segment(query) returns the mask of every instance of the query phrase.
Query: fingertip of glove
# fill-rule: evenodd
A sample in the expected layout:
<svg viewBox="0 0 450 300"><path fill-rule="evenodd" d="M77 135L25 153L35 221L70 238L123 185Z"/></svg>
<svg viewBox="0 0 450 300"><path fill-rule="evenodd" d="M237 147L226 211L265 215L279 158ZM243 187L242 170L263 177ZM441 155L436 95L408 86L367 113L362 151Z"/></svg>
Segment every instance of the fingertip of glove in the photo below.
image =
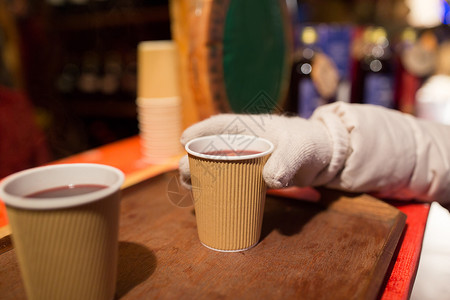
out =
<svg viewBox="0 0 450 300"><path fill-rule="evenodd" d="M273 189L277 189L282 188L287 186L287 183L284 183L281 179L277 177L272 173L267 174L267 172L263 172L263 176L264 180L266 183L267 187Z"/></svg>
<svg viewBox="0 0 450 300"><path fill-rule="evenodd" d="M263 169L263 177L268 188L280 189L279 188L287 187L292 176L288 167L284 163L283 157L280 152L275 150L270 157L266 163Z"/></svg>

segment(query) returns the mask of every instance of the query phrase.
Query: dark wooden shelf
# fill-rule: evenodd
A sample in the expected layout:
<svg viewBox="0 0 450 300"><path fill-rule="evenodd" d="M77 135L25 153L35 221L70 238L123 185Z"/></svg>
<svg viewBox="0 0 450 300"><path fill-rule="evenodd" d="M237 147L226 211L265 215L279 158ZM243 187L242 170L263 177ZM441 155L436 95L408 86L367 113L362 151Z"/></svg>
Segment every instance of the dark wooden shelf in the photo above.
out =
<svg viewBox="0 0 450 300"><path fill-rule="evenodd" d="M71 108L74 113L80 116L85 117L96 117L119 118L137 118L137 110L136 105L134 101L116 100L90 100L79 99L68 101L68 104Z"/></svg>
<svg viewBox="0 0 450 300"><path fill-rule="evenodd" d="M69 31L86 30L104 28L111 28L124 26L137 25L160 22L170 22L169 10L167 5L138 8L128 8L106 11L91 12L68 14L59 14L55 16L55 24L57 24L58 30Z"/></svg>

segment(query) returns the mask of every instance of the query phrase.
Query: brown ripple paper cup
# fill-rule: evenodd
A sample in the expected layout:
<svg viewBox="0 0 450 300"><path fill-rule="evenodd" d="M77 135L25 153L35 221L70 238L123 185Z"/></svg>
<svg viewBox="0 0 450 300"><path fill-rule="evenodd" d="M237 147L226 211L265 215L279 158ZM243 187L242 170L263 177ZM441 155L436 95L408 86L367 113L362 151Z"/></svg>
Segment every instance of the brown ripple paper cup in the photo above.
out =
<svg viewBox="0 0 450 300"><path fill-rule="evenodd" d="M197 138L187 143L185 148L188 153L196 218L199 238L202 244L211 249L225 252L244 251L256 245L260 239L266 193L266 187L262 174L263 167L274 148L272 143L264 139L252 136L238 135L216 135Z"/></svg>
<svg viewBox="0 0 450 300"><path fill-rule="evenodd" d="M113 299L116 285L120 189L125 177L122 172L112 167L94 164L63 164L42 167L26 170L7 177L0 185L0 198L5 202L12 233L13 242L28 299ZM63 186L80 184L103 185L105 188L82 195L53 198L38 198L24 197L36 192Z"/></svg>

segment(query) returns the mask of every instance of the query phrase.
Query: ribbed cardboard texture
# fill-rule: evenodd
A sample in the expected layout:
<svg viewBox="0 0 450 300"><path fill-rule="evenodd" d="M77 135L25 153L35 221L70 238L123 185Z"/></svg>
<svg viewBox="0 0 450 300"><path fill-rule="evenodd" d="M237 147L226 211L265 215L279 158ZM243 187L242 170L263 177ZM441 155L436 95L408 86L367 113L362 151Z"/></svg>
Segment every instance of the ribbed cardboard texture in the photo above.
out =
<svg viewBox="0 0 450 300"><path fill-rule="evenodd" d="M191 173L192 187L199 239L206 246L215 250L226 251L238 251L250 248L257 244L260 239L266 193L266 186L262 176L263 166L270 155L254 159L233 161L229 160L209 160L189 155L189 162Z"/></svg>
<svg viewBox="0 0 450 300"><path fill-rule="evenodd" d="M146 41L140 43L138 46L138 76L137 93L138 97L153 98L180 96L179 87L179 79L178 75L179 69L177 49L176 44L172 41Z"/></svg>
<svg viewBox="0 0 450 300"><path fill-rule="evenodd" d="M7 206L7 211L13 234L13 243L15 247L28 299L43 299L47 300L56 299L96 299L113 299L115 291L117 267L118 233L120 191L101 200L84 205L65 209L47 210L27 210Z"/></svg>

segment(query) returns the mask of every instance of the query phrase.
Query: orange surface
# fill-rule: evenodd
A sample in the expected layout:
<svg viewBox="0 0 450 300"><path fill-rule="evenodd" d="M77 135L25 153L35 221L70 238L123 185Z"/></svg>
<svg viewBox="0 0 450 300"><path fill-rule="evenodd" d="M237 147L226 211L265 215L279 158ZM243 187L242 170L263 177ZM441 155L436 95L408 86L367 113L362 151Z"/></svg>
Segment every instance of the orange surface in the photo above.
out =
<svg viewBox="0 0 450 300"><path fill-rule="evenodd" d="M142 157L140 139L138 135L133 137L129 138L72 156L55 162L53 163L99 163L113 166L123 171L126 177L123 187L130 186L141 181L165 172L176 169L178 166L178 162L182 155L174 157L157 165L146 162L143 156Z"/></svg>
<svg viewBox="0 0 450 300"><path fill-rule="evenodd" d="M4 203L0 201L0 229L8 224L8 222L6 214L6 209ZM1 239L1 235L0 237Z"/></svg>
<svg viewBox="0 0 450 300"><path fill-rule="evenodd" d="M53 162L50 164L73 163L98 163L113 166L121 170L125 173L125 181L122 187L124 188L132 185L144 180L174 169L178 168L178 162L182 155L170 159L159 164L153 164L146 162L141 152L140 136L135 136L78 154ZM4 204L0 200L0 228L4 227L8 223Z"/></svg>

